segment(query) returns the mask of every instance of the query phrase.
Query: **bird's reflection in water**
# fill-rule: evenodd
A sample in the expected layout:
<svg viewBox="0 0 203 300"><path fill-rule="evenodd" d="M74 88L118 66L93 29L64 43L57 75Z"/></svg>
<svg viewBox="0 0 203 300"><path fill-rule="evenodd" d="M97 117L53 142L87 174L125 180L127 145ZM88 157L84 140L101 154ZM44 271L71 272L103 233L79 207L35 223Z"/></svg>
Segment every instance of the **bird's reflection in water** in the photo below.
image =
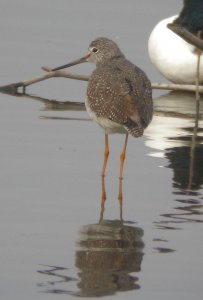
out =
<svg viewBox="0 0 203 300"><path fill-rule="evenodd" d="M80 229L75 256L75 265L78 270L76 278L71 277L63 274L65 272L69 272L67 268L56 267L50 266L48 270L39 271L40 273L57 277L59 280L51 281L45 284L39 284L40 287L46 286L46 292L61 294L69 294L84 297L99 297L108 295L112 295L120 291L128 291L140 288L137 274L141 269L141 265L143 257L143 252L144 244L142 239L143 235L143 229L133 226L131 222L124 222L122 218L122 202L120 203L120 220L103 220L106 197L105 184L105 177L102 175L101 187L102 191L101 198L101 206L99 223L86 225ZM73 281L77 284L78 291L71 291L67 288L60 289L56 286L66 283L72 283ZM119 195L122 196L122 181L120 178L119 183Z"/></svg>
<svg viewBox="0 0 203 300"><path fill-rule="evenodd" d="M143 230L139 228L124 224L122 221L114 221L104 220L98 224L83 226L80 232L80 238L78 244L78 249L76 253L76 266L80 269L79 276L81 281L77 284L80 289L79 295L84 296L98 296L111 295L119 291L127 291L139 288L138 277L131 273L138 273L141 269L141 264L143 256L143 250L144 244L142 240Z"/></svg>
<svg viewBox="0 0 203 300"><path fill-rule="evenodd" d="M50 266L43 266L43 270L37 271L41 274L52 276L53 280L38 284L39 288L45 288L45 293L65 294L83 297L99 297L107 295L112 295L120 291L128 291L140 288L137 275L140 271L143 257L143 252L144 244L142 239L143 235L143 229L135 227L130 223L125 224L119 220L103 220L98 224L92 224L83 226L80 230L75 257L75 265L78 271L76 277L68 276L70 270L64 267ZM73 283L77 285L77 289L72 287Z"/></svg>
<svg viewBox="0 0 203 300"><path fill-rule="evenodd" d="M170 227L171 229L175 229L179 228L175 224L179 224L185 222L203 222L203 218L201 217L203 214L202 207L203 209L203 188L202 190L203 182L203 98L200 99L200 103L195 101L195 95L192 93L171 93L155 100L155 115L152 126L148 134L151 138L153 136L152 140L148 142L148 145L154 148L162 151L162 155L168 158L169 163L167 167L173 169L173 193L175 196L175 200L178 205L175 209L175 213L166 213L161 215L168 219L159 222L160 228L169 229L169 224L173 223L175 225ZM156 136L158 124L163 127L161 129Z"/></svg>
<svg viewBox="0 0 203 300"><path fill-rule="evenodd" d="M122 205L123 196L122 189L123 180L119 178L119 188L118 197L120 209L120 220L104 220L104 210L107 197L105 187L105 177L101 175L101 207L99 223L90 225L83 226L80 231L80 237L78 243L78 249L76 252L76 267L80 270L78 274L80 279L78 286L80 290L78 295L91 297L94 296L100 296L111 295L119 291L126 291L140 288L137 275L135 277L132 273L138 273L141 268L141 264L143 256L143 252L144 244L142 240L143 230L123 222Z"/></svg>

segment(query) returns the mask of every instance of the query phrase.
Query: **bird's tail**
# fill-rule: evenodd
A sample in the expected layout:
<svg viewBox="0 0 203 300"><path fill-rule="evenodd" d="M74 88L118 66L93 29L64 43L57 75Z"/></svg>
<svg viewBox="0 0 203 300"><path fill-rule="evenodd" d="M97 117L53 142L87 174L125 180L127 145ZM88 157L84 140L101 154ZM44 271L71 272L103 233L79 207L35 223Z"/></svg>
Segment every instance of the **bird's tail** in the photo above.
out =
<svg viewBox="0 0 203 300"><path fill-rule="evenodd" d="M125 128L129 134L133 135L132 136L137 138L138 137L142 136L144 132L144 130L142 126L142 125L137 123L132 120L129 119L127 123L126 121Z"/></svg>

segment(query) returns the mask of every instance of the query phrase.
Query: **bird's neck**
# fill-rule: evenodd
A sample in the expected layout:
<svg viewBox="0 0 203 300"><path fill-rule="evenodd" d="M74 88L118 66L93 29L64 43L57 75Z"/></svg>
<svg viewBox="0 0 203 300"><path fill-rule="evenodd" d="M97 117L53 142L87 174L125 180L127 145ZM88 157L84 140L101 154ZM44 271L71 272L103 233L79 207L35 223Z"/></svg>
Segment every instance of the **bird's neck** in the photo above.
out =
<svg viewBox="0 0 203 300"><path fill-rule="evenodd" d="M105 66L109 64L116 64L118 63L126 57L123 55L118 55L110 58L103 59L102 61L98 61L96 65L98 66L96 67L101 66L105 65Z"/></svg>

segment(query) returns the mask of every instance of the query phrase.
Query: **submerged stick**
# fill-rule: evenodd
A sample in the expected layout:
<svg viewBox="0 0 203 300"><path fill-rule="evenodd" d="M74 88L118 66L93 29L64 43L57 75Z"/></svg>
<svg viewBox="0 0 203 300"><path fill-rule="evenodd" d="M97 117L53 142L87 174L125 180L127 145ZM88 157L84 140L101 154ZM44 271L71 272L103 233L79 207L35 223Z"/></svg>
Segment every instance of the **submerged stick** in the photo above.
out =
<svg viewBox="0 0 203 300"><path fill-rule="evenodd" d="M46 80L50 78L60 77L73 79L78 80L87 81L89 80L89 76L84 75L80 75L64 72L66 71L51 71L51 69L47 67L42 67L43 70L47 72L45 75L43 75L33 78L29 80L26 80L10 84L2 86L0 86L0 91L10 92L13 93L17 93L19 87L23 88L23 92L25 92L24 88L35 83L40 82Z"/></svg>
<svg viewBox="0 0 203 300"><path fill-rule="evenodd" d="M198 48L197 55L197 62L196 77L196 94L195 92L196 97L196 101L199 101L200 99L199 87L200 79L200 63L202 51L199 49ZM198 31L197 36L199 39L201 35L201 31Z"/></svg>
<svg viewBox="0 0 203 300"><path fill-rule="evenodd" d="M196 90L196 85L180 84L168 84L156 83L152 83L152 87L153 89L170 90L178 91L195 92ZM203 86L199 86L199 93L203 94Z"/></svg>
<svg viewBox="0 0 203 300"><path fill-rule="evenodd" d="M0 86L0 91L4 92L13 93L13 94L17 93L19 88L23 88L23 93L25 93L25 89L26 87L35 83L43 81L48 79L51 78L59 77L72 79L84 81L88 81L89 80L89 76L70 73L63 71L53 71L48 67L43 67L42 69L47 72L46 74L33 78L29 80L20 81L15 83L7 84L9 85ZM183 91L194 92L196 89L196 85L178 84L169 84L155 83L151 83L153 89L170 90L179 91ZM199 93L203 94L203 86L199 86Z"/></svg>

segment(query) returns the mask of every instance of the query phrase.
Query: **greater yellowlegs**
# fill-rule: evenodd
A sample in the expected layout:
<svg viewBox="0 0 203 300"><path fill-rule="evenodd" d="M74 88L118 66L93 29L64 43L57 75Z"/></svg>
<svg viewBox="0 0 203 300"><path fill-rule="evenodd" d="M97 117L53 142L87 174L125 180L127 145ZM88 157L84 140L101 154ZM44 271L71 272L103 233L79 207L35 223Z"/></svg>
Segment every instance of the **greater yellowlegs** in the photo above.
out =
<svg viewBox="0 0 203 300"><path fill-rule="evenodd" d="M116 43L109 39L105 38L98 38L92 41L88 49L88 53L83 57L70 63L53 69L55 71L85 62L92 62L96 64L96 68L90 77L87 90L86 108L91 118L99 124L103 129L105 133L105 144L104 159L102 171L102 177L104 177L109 153L108 138L108 134L115 133L124 133L126 136L124 146L120 158L120 180L123 176L123 171L128 135L129 134L135 137L143 136L143 132L150 122L152 118L153 110L151 84L146 75L142 70L128 61L120 50Z"/></svg>

